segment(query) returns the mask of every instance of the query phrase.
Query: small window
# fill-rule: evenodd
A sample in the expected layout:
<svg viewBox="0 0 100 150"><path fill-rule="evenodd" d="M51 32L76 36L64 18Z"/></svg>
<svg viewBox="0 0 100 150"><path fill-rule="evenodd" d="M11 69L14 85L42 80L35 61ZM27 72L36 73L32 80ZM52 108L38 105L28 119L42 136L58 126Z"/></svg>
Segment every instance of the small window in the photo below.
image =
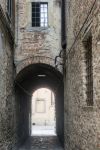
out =
<svg viewBox="0 0 100 150"><path fill-rule="evenodd" d="M12 14L12 0L7 0L7 12L10 18L11 18Z"/></svg>
<svg viewBox="0 0 100 150"><path fill-rule="evenodd" d="M48 3L34 2L32 2L32 27L47 27L48 25Z"/></svg>
<svg viewBox="0 0 100 150"><path fill-rule="evenodd" d="M88 107L89 106L93 106L93 74L92 59L92 36L89 36L85 42L84 44L85 46L85 55L86 69L86 88L87 102Z"/></svg>
<svg viewBox="0 0 100 150"><path fill-rule="evenodd" d="M36 113L45 113L46 111L46 101L43 99L37 99L36 102Z"/></svg>

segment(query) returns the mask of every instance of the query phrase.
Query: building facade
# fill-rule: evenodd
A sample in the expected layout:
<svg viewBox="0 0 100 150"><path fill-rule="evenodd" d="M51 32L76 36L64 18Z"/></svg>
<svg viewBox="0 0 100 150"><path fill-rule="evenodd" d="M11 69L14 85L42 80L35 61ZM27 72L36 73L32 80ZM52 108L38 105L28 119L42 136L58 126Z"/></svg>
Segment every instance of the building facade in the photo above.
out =
<svg viewBox="0 0 100 150"><path fill-rule="evenodd" d="M99 102L100 92L100 62L100 7L100 1L98 0L83 0L85 1L76 0L78 1L70 0L66 1L66 32L67 36L66 43L67 41L66 55L65 70L66 74L64 75L65 77L65 91L64 108L67 113L65 113L65 149L72 150L99 150L100 148L100 115L99 117L100 111L99 106L100 106Z"/></svg>
<svg viewBox="0 0 100 150"><path fill-rule="evenodd" d="M15 111L14 100L15 102L14 93L14 54L14 2L8 1L0 0L0 149L2 150L11 149L11 147L13 147L15 143L14 144L15 138L15 128L14 124L15 120Z"/></svg>
<svg viewBox="0 0 100 150"><path fill-rule="evenodd" d="M32 102L32 116L31 114L32 120L32 127L33 125L36 126L34 125L39 126L51 126L55 127L56 122L55 113L56 113L55 110L55 100L53 92L51 90L44 88L42 88L37 90L33 93Z"/></svg>
<svg viewBox="0 0 100 150"><path fill-rule="evenodd" d="M17 2L16 0L16 39L15 58L15 62L17 70L17 73L27 66L34 63L43 63L50 64L54 67L55 66L54 61L55 57L59 54L61 47L61 6L60 1L54 0L41 0L43 1L36 0L38 1L32 0L25 0L27 1L22 0L18 0Z"/></svg>

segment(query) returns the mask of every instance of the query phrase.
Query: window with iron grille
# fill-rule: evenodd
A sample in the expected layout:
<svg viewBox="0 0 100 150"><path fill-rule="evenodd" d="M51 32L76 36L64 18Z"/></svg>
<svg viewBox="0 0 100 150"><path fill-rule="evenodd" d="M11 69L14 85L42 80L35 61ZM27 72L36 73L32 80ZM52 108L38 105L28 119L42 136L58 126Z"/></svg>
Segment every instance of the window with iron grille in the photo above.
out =
<svg viewBox="0 0 100 150"><path fill-rule="evenodd" d="M86 90L87 98L87 105L89 106L93 106L93 74L92 59L92 36L90 36L85 42L86 53L85 53L86 67L86 86L87 92Z"/></svg>
<svg viewBox="0 0 100 150"><path fill-rule="evenodd" d="M7 12L10 18L11 18L12 14L12 0L7 0Z"/></svg>
<svg viewBox="0 0 100 150"><path fill-rule="evenodd" d="M32 2L32 27L47 27L48 25L48 3L43 2L45 3L39 2Z"/></svg>

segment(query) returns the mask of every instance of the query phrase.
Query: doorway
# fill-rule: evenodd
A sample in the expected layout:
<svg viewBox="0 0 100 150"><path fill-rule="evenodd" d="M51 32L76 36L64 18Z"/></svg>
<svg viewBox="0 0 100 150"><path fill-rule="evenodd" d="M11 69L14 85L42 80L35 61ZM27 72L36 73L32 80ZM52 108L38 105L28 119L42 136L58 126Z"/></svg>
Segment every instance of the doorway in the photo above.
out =
<svg viewBox="0 0 100 150"><path fill-rule="evenodd" d="M59 140L62 146L63 146L64 142L64 106L63 81L63 77L61 73L51 66L50 65L42 64L32 64L23 69L17 76L16 79L16 103L17 125L17 129L18 145L22 145L28 138L32 137L33 142L36 138L35 134L41 135L44 136L42 131L44 127L44 134L46 134L46 130L48 129L49 130L47 133L49 136L49 131L51 135L56 136ZM47 100L50 105L47 108L47 102L46 104ZM47 115L43 115L47 112L48 112ZM39 94L41 96L36 96ZM40 128L42 129L40 131L39 127ZM50 129L51 130L53 131L51 133ZM49 97L48 95L47 93L49 93ZM46 110L49 109L49 111Z"/></svg>
<svg viewBox="0 0 100 150"><path fill-rule="evenodd" d="M42 88L38 89L32 94L31 111L32 109L31 114L31 136L56 136L56 121L55 102L55 98L54 94L50 89L46 88Z"/></svg>

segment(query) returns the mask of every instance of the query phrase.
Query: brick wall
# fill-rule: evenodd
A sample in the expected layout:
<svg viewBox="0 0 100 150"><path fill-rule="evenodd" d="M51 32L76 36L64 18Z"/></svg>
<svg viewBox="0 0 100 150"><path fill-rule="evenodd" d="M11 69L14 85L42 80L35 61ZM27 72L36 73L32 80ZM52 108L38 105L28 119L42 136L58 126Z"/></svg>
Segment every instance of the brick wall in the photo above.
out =
<svg viewBox="0 0 100 150"><path fill-rule="evenodd" d="M34 0L33 1L29 0L23 1L25 0L18 0L20 1L16 2L16 43L15 56L15 60L16 66L23 61L24 64L24 60L31 60L32 57L36 57L40 56L44 58L43 59L47 58L48 59L48 63L49 65L49 61L51 58L54 63L54 57L58 55L61 49L61 5L59 1L47 0L42 2L48 2L48 27L44 28L40 27L32 27L31 22L31 2L34 2ZM38 58L38 62L39 64L39 60ZM38 0L36 1L39 2Z"/></svg>

